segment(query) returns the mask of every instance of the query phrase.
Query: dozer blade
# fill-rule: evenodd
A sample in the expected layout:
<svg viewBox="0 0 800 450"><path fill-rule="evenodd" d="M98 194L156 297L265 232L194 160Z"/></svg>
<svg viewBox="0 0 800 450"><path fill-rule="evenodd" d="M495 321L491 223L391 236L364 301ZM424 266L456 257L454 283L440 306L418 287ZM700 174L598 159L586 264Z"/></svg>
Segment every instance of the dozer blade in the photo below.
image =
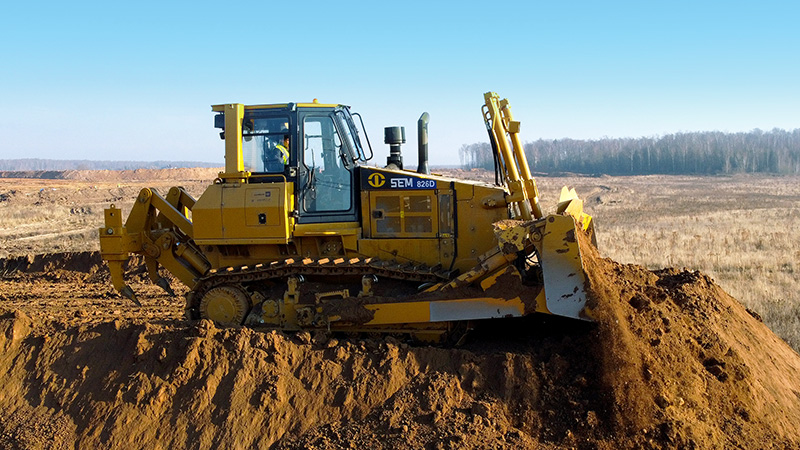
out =
<svg viewBox="0 0 800 450"><path fill-rule="evenodd" d="M551 215L546 218L547 222L542 239L542 243L539 257L542 270L547 309L551 314L583 320L591 320L584 310L586 303L586 293L584 288L586 280L581 254L580 244L577 236L578 230L572 216L568 215Z"/></svg>

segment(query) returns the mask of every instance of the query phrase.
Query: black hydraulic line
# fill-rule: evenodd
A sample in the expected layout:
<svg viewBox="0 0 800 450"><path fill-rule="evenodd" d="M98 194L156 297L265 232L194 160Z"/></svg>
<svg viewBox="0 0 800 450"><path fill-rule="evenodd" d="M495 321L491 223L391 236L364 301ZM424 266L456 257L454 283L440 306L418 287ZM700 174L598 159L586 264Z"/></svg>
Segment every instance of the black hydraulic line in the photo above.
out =
<svg viewBox="0 0 800 450"><path fill-rule="evenodd" d="M499 152L496 140L491 128L487 121L487 130L489 135L490 145L491 145L494 163L495 183L497 186L501 186L504 182L500 181L505 179L502 166L499 159Z"/></svg>

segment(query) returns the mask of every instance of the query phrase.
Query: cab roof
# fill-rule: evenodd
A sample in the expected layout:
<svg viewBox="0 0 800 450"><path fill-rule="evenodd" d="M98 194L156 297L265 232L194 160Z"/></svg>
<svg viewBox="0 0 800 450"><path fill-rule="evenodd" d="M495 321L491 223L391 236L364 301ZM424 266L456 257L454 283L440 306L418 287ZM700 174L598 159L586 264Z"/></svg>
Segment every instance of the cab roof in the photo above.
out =
<svg viewBox="0 0 800 450"><path fill-rule="evenodd" d="M248 105L244 105L245 110L281 109L292 110L296 108L332 108L341 107L348 108L348 106L339 104L328 104L318 103L315 98L314 101L310 103L292 103L270 104ZM217 112L224 112L225 104L221 104L217 105L212 105L212 111Z"/></svg>

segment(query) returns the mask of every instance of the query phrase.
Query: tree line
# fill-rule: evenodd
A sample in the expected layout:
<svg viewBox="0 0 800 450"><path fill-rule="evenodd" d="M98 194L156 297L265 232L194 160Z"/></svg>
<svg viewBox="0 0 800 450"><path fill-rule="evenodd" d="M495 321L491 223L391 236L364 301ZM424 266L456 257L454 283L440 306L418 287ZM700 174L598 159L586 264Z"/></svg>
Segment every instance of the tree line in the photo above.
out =
<svg viewBox="0 0 800 450"><path fill-rule="evenodd" d="M547 140L541 139L523 144L526 156L533 171L546 173L565 172L588 174L602 173L612 175L679 174L719 174L754 173L800 174L800 128L789 131L776 128L766 132L756 129L749 132L727 133L717 131L676 133L658 137L626 138L604 138L596 140L581 140L569 139ZM494 160L490 143L463 144L459 151L461 164L465 168L494 168Z"/></svg>

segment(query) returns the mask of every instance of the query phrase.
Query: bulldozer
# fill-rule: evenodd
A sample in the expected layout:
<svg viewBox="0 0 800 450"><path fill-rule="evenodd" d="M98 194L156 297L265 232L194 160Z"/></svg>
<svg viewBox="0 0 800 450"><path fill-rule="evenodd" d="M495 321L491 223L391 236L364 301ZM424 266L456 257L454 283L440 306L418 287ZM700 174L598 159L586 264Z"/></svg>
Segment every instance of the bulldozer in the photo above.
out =
<svg viewBox="0 0 800 450"><path fill-rule="evenodd" d="M214 124L225 144L225 168L197 200L180 187L173 187L163 196L153 188L142 188L123 226L122 211L113 205L105 210L105 225L99 230L102 257L107 262L115 289L138 304L138 298L122 277L131 254L142 254L150 281L175 295L161 267L190 289L185 295L188 320L208 319L224 326L244 325L289 330L402 333L424 341L441 341L463 332L478 321L545 314L592 321L584 286L586 279L581 254L582 242L595 243L593 222L574 189L563 187L556 211L545 215L519 136L520 122L515 121L508 101L488 91L481 109L495 161L495 184L432 175L428 167L428 113L418 119L419 162L415 171L403 169L401 145L406 142L404 127L386 127L384 139L390 150L385 168L368 163L374 156L361 116L346 105L317 102L255 105L229 104L213 105Z"/></svg>

